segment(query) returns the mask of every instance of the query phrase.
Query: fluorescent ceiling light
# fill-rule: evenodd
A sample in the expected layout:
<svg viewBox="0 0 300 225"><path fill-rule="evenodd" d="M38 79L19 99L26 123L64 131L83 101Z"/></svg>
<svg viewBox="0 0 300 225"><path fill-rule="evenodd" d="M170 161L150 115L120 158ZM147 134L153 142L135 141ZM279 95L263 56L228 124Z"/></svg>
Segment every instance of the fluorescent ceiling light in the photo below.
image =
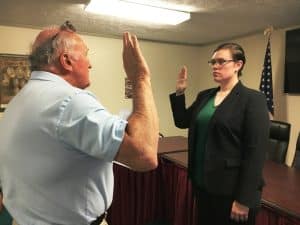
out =
<svg viewBox="0 0 300 225"><path fill-rule="evenodd" d="M190 13L162 8L125 1L115 0L91 0L85 9L86 11L104 15L108 15L113 16L124 18L131 20L142 21L152 23L174 25L176 25L190 19Z"/></svg>
<svg viewBox="0 0 300 225"><path fill-rule="evenodd" d="M188 1L175 1L176 3L164 0L126 0L124 1L130 2L137 3L135 4L140 4L157 7L162 8L164 8L177 11L192 12L196 12L198 8L194 6L187 4L185 4L183 3Z"/></svg>

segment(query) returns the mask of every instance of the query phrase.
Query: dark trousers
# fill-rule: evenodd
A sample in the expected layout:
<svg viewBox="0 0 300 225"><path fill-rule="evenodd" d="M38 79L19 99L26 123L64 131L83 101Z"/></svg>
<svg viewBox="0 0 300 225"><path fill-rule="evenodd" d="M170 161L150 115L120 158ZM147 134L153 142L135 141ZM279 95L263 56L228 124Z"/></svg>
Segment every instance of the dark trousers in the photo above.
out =
<svg viewBox="0 0 300 225"><path fill-rule="evenodd" d="M250 209L248 216L248 221L244 222L236 222L230 218L231 209L233 201L232 197L214 195L202 190L196 189L195 193L197 201L198 213L198 224L201 225L255 225L256 210Z"/></svg>

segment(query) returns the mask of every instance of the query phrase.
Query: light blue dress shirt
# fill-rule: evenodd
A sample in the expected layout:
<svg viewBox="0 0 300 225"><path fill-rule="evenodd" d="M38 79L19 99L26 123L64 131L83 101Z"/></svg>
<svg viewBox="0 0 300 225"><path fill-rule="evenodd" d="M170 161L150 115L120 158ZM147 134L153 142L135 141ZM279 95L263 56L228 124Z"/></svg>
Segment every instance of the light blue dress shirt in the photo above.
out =
<svg viewBox="0 0 300 225"><path fill-rule="evenodd" d="M113 191L113 179L112 163L123 139L127 122L119 117L110 114L96 99L90 92L73 87L59 76L47 72L33 71L29 81L19 93L10 102L0 123L0 182L3 190L5 206L17 222L21 225L87 225L98 216L108 209L112 201Z"/></svg>

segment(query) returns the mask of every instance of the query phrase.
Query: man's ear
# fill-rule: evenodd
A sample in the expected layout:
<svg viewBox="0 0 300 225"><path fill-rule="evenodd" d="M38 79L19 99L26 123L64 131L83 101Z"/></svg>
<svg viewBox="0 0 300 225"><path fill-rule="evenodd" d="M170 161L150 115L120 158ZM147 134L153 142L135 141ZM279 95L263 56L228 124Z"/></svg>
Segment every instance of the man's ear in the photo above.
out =
<svg viewBox="0 0 300 225"><path fill-rule="evenodd" d="M64 53L60 55L59 60L61 65L64 69L68 71L72 71L73 69L72 65L72 61L70 57L67 53Z"/></svg>

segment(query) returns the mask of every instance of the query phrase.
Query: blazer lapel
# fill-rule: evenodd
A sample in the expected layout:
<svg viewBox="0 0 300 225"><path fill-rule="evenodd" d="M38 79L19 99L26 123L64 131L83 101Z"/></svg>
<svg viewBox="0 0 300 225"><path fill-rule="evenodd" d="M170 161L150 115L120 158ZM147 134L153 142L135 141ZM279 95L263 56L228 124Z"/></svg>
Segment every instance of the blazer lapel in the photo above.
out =
<svg viewBox="0 0 300 225"><path fill-rule="evenodd" d="M224 113L222 112L225 108L225 110L232 105L233 101L237 100L236 99L239 95L241 91L244 87L241 82L240 80L234 87L227 97L223 100L223 101L216 109L215 114Z"/></svg>

